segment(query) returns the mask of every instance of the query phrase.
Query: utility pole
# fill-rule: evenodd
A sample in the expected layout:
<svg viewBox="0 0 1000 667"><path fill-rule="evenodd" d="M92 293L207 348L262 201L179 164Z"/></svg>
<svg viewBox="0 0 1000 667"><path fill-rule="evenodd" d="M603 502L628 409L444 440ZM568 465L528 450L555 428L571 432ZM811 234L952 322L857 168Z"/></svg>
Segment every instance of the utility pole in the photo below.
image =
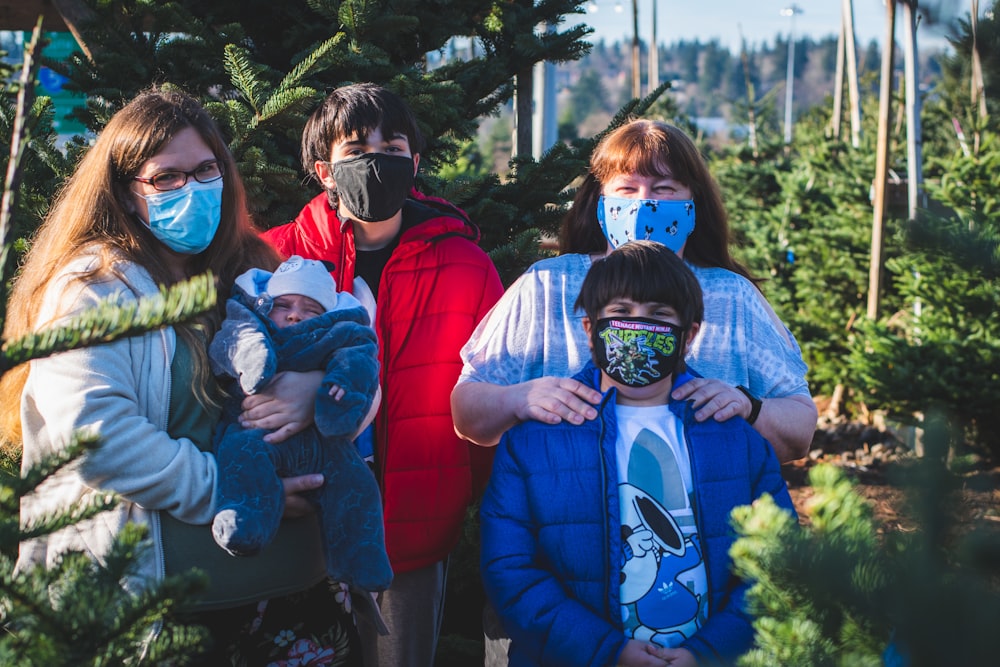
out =
<svg viewBox="0 0 1000 667"><path fill-rule="evenodd" d="M658 55L657 28L657 6L658 0L651 0L652 5L651 12L651 37L649 49L647 94L651 93L660 83L658 63L659 59Z"/></svg>
<svg viewBox="0 0 1000 667"><path fill-rule="evenodd" d="M556 113L555 76L555 65L549 61L542 61L535 65L533 85L532 136L532 148L531 153L535 160L539 160L544 153L556 143L558 131ZM545 33L554 32L554 24L545 23L542 28Z"/></svg>
<svg viewBox="0 0 1000 667"><path fill-rule="evenodd" d="M790 29L788 45L788 60L786 72L786 85L784 131L784 142L787 146L792 142L793 102L794 63L795 41L795 16L804 12L795 4L781 10L781 15L790 17Z"/></svg>
<svg viewBox="0 0 1000 667"><path fill-rule="evenodd" d="M639 98L641 95L641 80L639 39L638 24L638 0L632 0L633 33L632 52L632 98Z"/></svg>

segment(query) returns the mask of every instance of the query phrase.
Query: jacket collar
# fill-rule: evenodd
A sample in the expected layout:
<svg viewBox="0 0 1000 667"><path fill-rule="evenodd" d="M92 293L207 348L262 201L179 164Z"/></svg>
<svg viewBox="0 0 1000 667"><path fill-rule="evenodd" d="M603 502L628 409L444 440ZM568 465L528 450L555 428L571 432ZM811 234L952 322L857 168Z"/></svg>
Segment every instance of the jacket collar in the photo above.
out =
<svg viewBox="0 0 1000 667"><path fill-rule="evenodd" d="M591 359L573 378L591 388L601 391L601 372ZM673 387L679 387L697 376L689 369L675 375ZM614 406L617 389L613 387L602 393L601 407ZM679 418L683 416L685 407L690 401L672 401L668 405L671 411Z"/></svg>

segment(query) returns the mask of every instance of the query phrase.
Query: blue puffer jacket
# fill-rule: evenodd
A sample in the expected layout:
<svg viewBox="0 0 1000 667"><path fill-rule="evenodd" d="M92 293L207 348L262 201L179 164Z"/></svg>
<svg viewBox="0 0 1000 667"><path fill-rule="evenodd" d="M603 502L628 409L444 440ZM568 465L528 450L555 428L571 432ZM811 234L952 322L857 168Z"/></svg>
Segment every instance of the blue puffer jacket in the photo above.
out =
<svg viewBox="0 0 1000 667"><path fill-rule="evenodd" d="M508 431L498 447L489 486L481 506L482 570L486 591L512 639L510 666L537 665L576 667L614 665L626 641L621 624L619 585L622 544L620 532L616 446L615 389L604 394L598 418L580 425L525 422ZM731 574L728 552L735 536L728 522L731 510L769 492L779 506L795 512L772 447L742 419L696 422L691 402L671 402L670 410L683 421L695 488L698 527L708 573L710 616L700 630L681 645L695 654L700 664L729 663L752 646L751 618L743 611L746 585ZM592 387L600 387L600 371L590 363L574 378ZM681 373L675 387L693 378Z"/></svg>

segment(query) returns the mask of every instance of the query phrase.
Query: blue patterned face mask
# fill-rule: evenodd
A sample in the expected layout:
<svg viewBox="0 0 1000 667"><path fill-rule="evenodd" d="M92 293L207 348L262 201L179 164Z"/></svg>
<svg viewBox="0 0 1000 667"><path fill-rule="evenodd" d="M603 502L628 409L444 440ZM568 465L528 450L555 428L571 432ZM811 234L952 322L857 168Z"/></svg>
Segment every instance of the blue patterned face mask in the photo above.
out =
<svg viewBox="0 0 1000 667"><path fill-rule="evenodd" d="M174 251L184 254L197 254L205 250L213 240L220 224L223 182L219 179L208 183L190 181L180 189L140 196L147 202L149 221L147 225L155 237Z"/></svg>
<svg viewBox="0 0 1000 667"><path fill-rule="evenodd" d="M695 206L693 200L667 200L635 199L601 196L598 201L597 216L602 229L612 248L616 248L625 243L635 240L651 240L667 246L676 253L682 248L695 226Z"/></svg>

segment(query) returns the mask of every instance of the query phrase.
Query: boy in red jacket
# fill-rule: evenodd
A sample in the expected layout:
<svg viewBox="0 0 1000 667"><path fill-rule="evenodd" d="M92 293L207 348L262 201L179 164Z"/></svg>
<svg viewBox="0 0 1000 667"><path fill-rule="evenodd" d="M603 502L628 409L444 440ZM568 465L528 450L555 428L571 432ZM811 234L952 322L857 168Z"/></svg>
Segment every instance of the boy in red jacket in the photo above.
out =
<svg viewBox="0 0 1000 667"><path fill-rule="evenodd" d="M307 121L302 138L302 167L325 188L292 222L269 230L263 235L280 253L333 262L336 283L363 300L371 295L376 302L375 329L378 335L382 404L373 426L376 473L383 497L386 544L394 574L393 585L376 600L390 633L380 636L363 618L360 624L367 667L432 666L444 600L446 558L458 539L467 507L490 473L481 449L457 437L450 413L450 393L461 369L460 348L503 291L499 276L485 252L478 247L479 232L462 211L444 200L423 196L412 187L424 142L411 111L398 96L374 84L354 84L333 91Z"/></svg>

